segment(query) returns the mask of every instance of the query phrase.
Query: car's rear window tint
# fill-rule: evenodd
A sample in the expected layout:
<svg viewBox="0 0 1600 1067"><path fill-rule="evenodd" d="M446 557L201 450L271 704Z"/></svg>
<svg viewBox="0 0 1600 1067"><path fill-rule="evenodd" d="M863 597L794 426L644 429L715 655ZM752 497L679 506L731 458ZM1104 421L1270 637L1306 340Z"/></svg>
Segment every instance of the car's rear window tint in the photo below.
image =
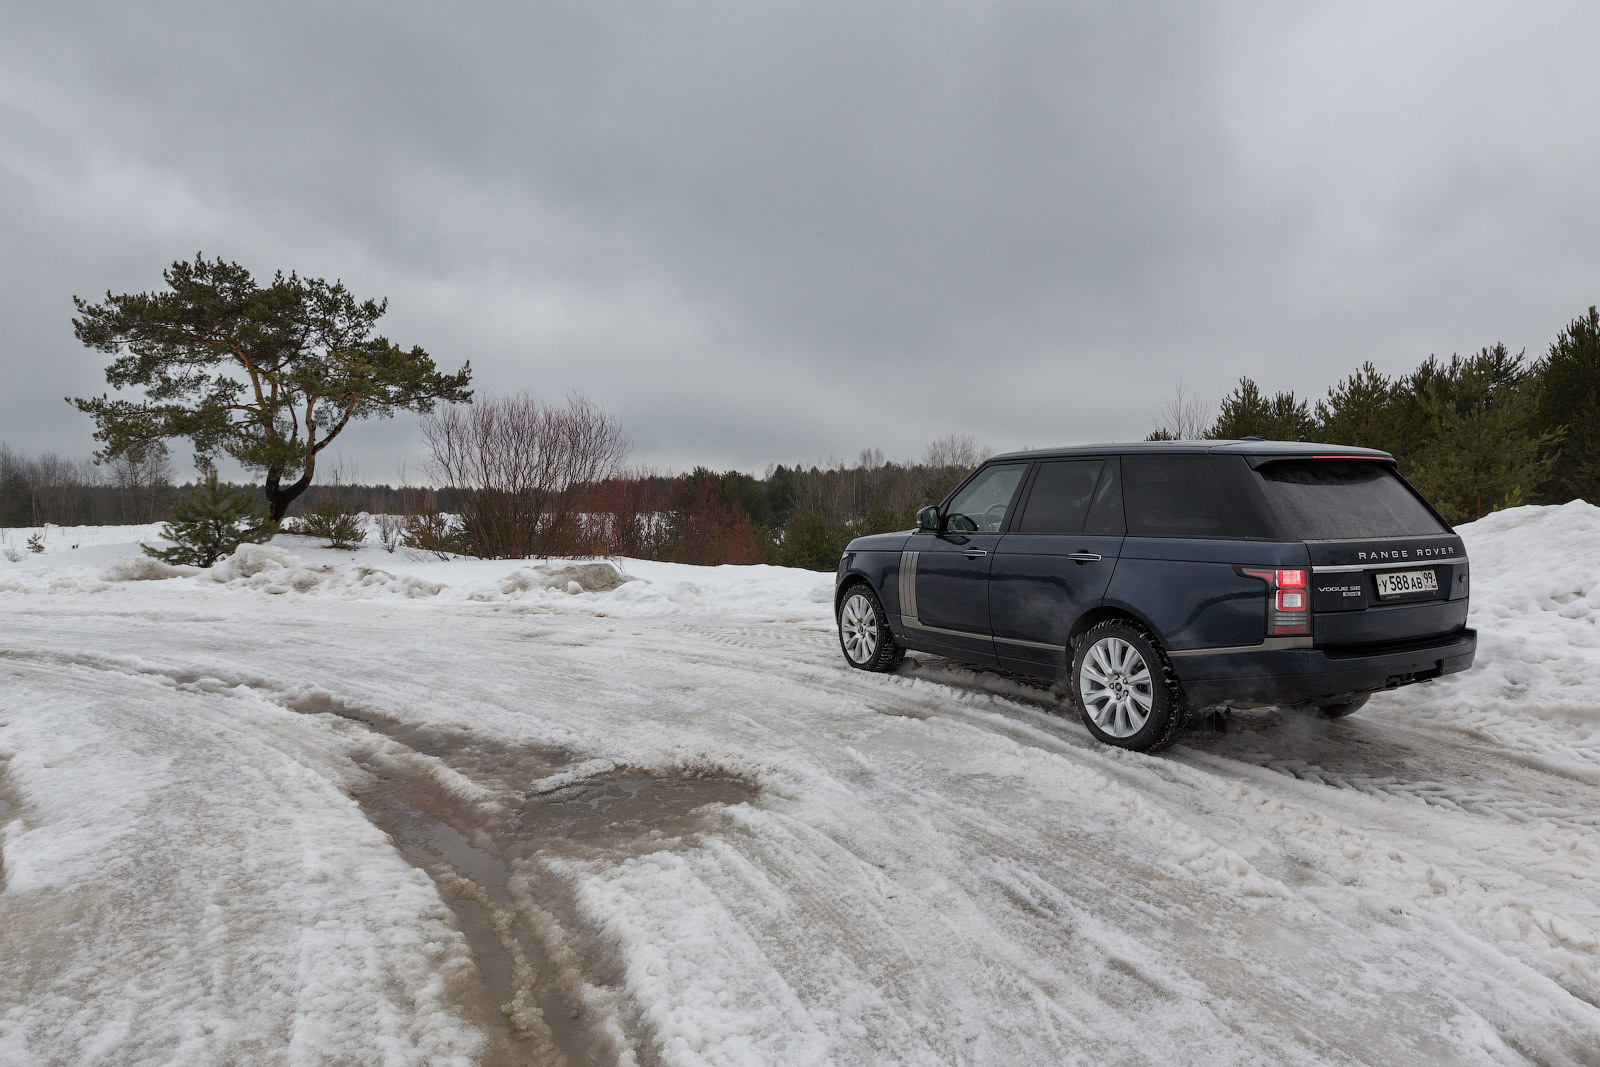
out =
<svg viewBox="0 0 1600 1067"><path fill-rule="evenodd" d="M1386 462L1363 460L1336 460L1296 459L1268 463L1256 469L1265 498L1280 532L1295 539L1311 540L1439 534L1448 532Z"/></svg>
<svg viewBox="0 0 1600 1067"><path fill-rule="evenodd" d="M1127 532L1132 536L1222 538L1243 536L1230 496L1225 492L1208 456L1199 453L1144 456L1124 456L1122 460Z"/></svg>
<svg viewBox="0 0 1600 1067"><path fill-rule="evenodd" d="M1105 464L1102 459L1045 462L1040 465L1029 494L1025 509L1016 528L1019 533L1071 534L1082 533L1100 473Z"/></svg>

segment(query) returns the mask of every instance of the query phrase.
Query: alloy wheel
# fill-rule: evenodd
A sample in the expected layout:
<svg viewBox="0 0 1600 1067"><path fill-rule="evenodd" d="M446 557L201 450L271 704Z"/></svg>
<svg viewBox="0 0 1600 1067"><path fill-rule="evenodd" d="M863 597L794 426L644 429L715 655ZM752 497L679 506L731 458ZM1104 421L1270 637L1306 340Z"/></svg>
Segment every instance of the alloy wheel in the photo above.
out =
<svg viewBox="0 0 1600 1067"><path fill-rule="evenodd" d="M879 641L878 622L874 608L870 600L862 593L854 593L847 598L841 611L839 623L842 643L847 654L854 663L864 664L870 661L876 653Z"/></svg>
<svg viewBox="0 0 1600 1067"><path fill-rule="evenodd" d="M1145 658L1136 647L1119 637L1108 636L1100 639L1089 649L1080 669L1080 697L1094 724L1107 735L1118 738L1127 738L1139 732L1147 721L1154 705L1154 679Z"/></svg>

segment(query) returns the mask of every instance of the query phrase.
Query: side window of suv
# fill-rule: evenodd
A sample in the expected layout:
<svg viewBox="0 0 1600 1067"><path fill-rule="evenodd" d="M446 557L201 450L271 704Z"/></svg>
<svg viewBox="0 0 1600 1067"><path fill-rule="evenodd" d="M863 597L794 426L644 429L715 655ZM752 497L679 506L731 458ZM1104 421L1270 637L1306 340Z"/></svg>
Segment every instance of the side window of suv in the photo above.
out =
<svg viewBox="0 0 1600 1067"><path fill-rule="evenodd" d="M956 495L945 512L945 529L952 532L998 532L1004 522L1010 502L1026 468L1026 463L996 464L983 470Z"/></svg>
<svg viewBox="0 0 1600 1067"><path fill-rule="evenodd" d="M1124 535L1126 531L1119 461L1114 458L1106 461L1095 490L1094 497L1083 533L1093 535Z"/></svg>
<svg viewBox="0 0 1600 1067"><path fill-rule="evenodd" d="M1083 531L1101 472L1106 465L1103 459L1045 462L1041 464L1033 482L1025 509L1015 530L1020 533L1059 534L1075 534Z"/></svg>
<svg viewBox="0 0 1600 1067"><path fill-rule="evenodd" d="M1235 536L1237 526L1227 497L1208 456L1200 454L1168 454L1144 456L1124 456L1122 461L1126 482L1127 532L1133 536L1220 538Z"/></svg>

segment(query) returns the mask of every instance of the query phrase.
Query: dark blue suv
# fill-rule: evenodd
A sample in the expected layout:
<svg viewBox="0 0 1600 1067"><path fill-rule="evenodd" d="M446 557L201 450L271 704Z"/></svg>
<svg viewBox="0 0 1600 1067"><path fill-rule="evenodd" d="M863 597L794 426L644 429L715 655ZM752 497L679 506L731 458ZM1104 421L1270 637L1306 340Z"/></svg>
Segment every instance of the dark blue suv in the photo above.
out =
<svg viewBox="0 0 1600 1067"><path fill-rule="evenodd" d="M1009 454L986 461L939 505L921 510L917 531L857 538L840 559L835 600L842 649L852 667L891 671L910 648L1069 683L1075 702L1089 731L1106 743L1138 750L1164 748L1182 732L1193 709L1208 706L1304 706L1334 718L1360 709L1370 693L1465 670L1473 660L1477 635L1466 627L1470 570L1461 538L1397 472L1392 455L1362 448L1248 440L1089 446Z"/></svg>

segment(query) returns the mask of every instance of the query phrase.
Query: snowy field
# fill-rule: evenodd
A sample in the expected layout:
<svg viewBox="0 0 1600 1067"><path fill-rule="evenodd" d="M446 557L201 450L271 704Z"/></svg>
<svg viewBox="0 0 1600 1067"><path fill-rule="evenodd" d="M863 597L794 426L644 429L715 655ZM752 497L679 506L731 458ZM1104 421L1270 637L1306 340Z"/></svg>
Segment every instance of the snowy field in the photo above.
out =
<svg viewBox="0 0 1600 1067"><path fill-rule="evenodd" d="M44 552L0 565L0 1064L1445 1064L1600 1064L1600 509L1580 503L1506 511L1463 529L1474 565L1478 665L1466 674L1376 697L1362 714L1332 723L1293 713L1235 713L1155 757L1098 747L1050 689L920 656L891 677L848 671L831 632L831 576L769 568L701 568L623 561L620 586L607 568L412 559L374 547L341 554L289 536L194 574L138 557L155 528L49 529Z"/></svg>

